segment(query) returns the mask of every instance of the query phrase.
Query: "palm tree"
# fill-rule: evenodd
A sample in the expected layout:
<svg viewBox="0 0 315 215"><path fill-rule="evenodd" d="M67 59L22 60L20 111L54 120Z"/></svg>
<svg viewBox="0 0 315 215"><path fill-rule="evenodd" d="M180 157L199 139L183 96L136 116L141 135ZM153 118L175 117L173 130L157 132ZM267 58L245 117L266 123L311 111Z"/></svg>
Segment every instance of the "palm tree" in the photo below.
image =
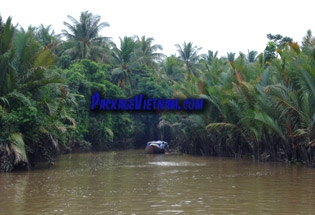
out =
<svg viewBox="0 0 315 215"><path fill-rule="evenodd" d="M310 30L308 30L304 38L303 39L302 44L302 48L303 52L310 56L313 56L314 60L315 58L315 37L312 36L312 31Z"/></svg>
<svg viewBox="0 0 315 215"><path fill-rule="evenodd" d="M136 67L136 60L133 58L135 57L134 52L137 46L137 45L134 38L125 36L123 39L119 37L120 41L120 48L117 48L116 44L111 44L113 45L112 52L112 56L114 60L113 62L115 66L112 72L112 77L114 82L119 86L124 89L127 84L129 84L132 89L131 76L133 72Z"/></svg>
<svg viewBox="0 0 315 215"><path fill-rule="evenodd" d="M213 63L216 58L217 60L217 57L218 51L214 52L212 50L208 50L208 52L205 56L204 54L204 59L205 59L207 64L211 66Z"/></svg>
<svg viewBox="0 0 315 215"><path fill-rule="evenodd" d="M71 93L66 93L60 77L51 70L48 69L53 65L55 58L48 47L42 48L35 38L34 29L30 28L26 31L22 28L19 32L11 25L11 17L7 21L4 25L0 33L0 76L4 78L1 79L0 92L0 160L1 160L0 171L11 171L19 162L29 167L29 155L43 156L49 161L60 143L62 143L62 135L66 135L67 127L65 124L73 125L74 121L68 116L64 107L67 107L62 102L67 98L71 97Z"/></svg>
<svg viewBox="0 0 315 215"><path fill-rule="evenodd" d="M249 63L253 63L257 60L257 56L258 52L253 50L251 51L248 50L248 53L247 58Z"/></svg>
<svg viewBox="0 0 315 215"><path fill-rule="evenodd" d="M166 80L167 78L170 83L183 82L185 79L185 73L182 68L182 64L181 60L176 57L175 55L170 55L172 56L167 57L165 62L163 63L162 67L165 74L164 77Z"/></svg>
<svg viewBox="0 0 315 215"><path fill-rule="evenodd" d="M2 20L0 16L0 85L0 137L0 172L4 171L7 172L13 170L13 165L19 162L23 161L28 163L27 156L25 150L25 145L23 139L22 134L15 129L14 130L14 126L10 125L10 119L13 115L10 110L10 99L20 100L22 104L24 102L29 104L29 101L20 93L13 91L16 85L16 74L12 65L12 61L14 60L14 52L12 48L13 38L15 30L11 22L11 16L7 19L6 23L2 23Z"/></svg>
<svg viewBox="0 0 315 215"><path fill-rule="evenodd" d="M37 41L39 41L42 46L45 47L49 48L55 55L59 55L61 50L61 46L60 48L61 42L61 35L56 35L54 31L51 27L51 25L46 26L46 27L42 24L37 28L35 30L35 36Z"/></svg>
<svg viewBox="0 0 315 215"><path fill-rule="evenodd" d="M227 52L227 57L228 61L233 63L235 59L235 53L233 52Z"/></svg>
<svg viewBox="0 0 315 215"><path fill-rule="evenodd" d="M12 48L13 37L15 30L11 22L12 20L10 16L5 23L2 23L2 19L0 19L0 81L0 98L9 92L10 92L10 83L14 84L15 80L13 79L14 73L13 69L10 64L12 61L14 56Z"/></svg>
<svg viewBox="0 0 315 215"><path fill-rule="evenodd" d="M285 64L275 67L281 72L286 72L287 79L283 79L282 76L278 77L279 83L270 85L265 87L266 93L272 98L270 101L278 115L278 120L282 123L286 133L288 134L288 141L293 145L291 146L298 155L291 155L296 158L304 160L309 166L315 166L313 159L315 136L315 125L314 120L315 110L312 108L315 103L315 70L313 65L315 60L313 54L306 50L310 50L313 48L313 44L303 40L303 53L300 52L299 46L295 43L289 44L292 49L283 50L280 55L282 59L286 59ZM314 40L314 38L309 37L308 41ZM271 66L280 62L274 61ZM310 32L306 33L308 38Z"/></svg>
<svg viewBox="0 0 315 215"><path fill-rule="evenodd" d="M147 65L156 66L157 61L161 60L165 55L161 53L156 52L158 51L162 51L163 49L161 45L157 44L152 44L154 40L154 38L152 37L147 38L144 36L140 37L142 38L137 37L136 43L138 44L138 47L134 54L136 54L139 61L139 62L143 63Z"/></svg>
<svg viewBox="0 0 315 215"><path fill-rule="evenodd" d="M69 30L62 30L63 35L67 38L69 43L69 47L66 52L74 55L78 59L88 59L97 60L102 59L102 53L105 49L104 43L110 39L107 37L103 37L99 36L99 32L104 28L110 25L106 22L100 22L101 17L97 15L93 15L91 12L86 11L81 13L79 21L72 17L73 16L68 15L68 17L72 23L72 26L69 22L64 22L64 24Z"/></svg>
<svg viewBox="0 0 315 215"><path fill-rule="evenodd" d="M199 59L199 57L198 53L201 49L201 47L193 46L193 43L191 42L187 43L187 45L185 41L181 47L179 44L177 44L175 45L179 54L181 59L183 60L190 75L197 76L197 73L194 66L198 63Z"/></svg>
<svg viewBox="0 0 315 215"><path fill-rule="evenodd" d="M164 113L160 116L159 120L159 124L158 122L157 127L160 131L161 137L164 139L169 141L172 147L176 149L176 150L185 151L186 146L190 144L187 144L189 141L187 137L190 137L186 129L185 131L185 126L182 120L185 116L178 115L174 114Z"/></svg>

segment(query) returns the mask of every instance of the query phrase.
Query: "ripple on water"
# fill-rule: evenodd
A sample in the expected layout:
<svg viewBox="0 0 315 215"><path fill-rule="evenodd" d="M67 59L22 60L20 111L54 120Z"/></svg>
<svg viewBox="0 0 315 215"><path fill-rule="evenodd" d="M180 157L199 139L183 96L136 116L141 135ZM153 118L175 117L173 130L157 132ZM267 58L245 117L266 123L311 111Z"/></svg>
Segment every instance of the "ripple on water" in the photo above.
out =
<svg viewBox="0 0 315 215"><path fill-rule="evenodd" d="M164 214L171 214L169 213L175 214L179 214L185 212L182 210L161 210L163 211L159 211L159 213L164 213L162 214L166 213Z"/></svg>
<svg viewBox="0 0 315 215"><path fill-rule="evenodd" d="M171 166L169 167L174 166L205 166L205 164L204 163L200 163L184 162L174 162L166 161L163 161L159 162L150 162L147 164L161 166L167 166L165 167Z"/></svg>
<svg viewBox="0 0 315 215"><path fill-rule="evenodd" d="M124 165L121 167L130 168L141 168L150 167L150 165Z"/></svg>

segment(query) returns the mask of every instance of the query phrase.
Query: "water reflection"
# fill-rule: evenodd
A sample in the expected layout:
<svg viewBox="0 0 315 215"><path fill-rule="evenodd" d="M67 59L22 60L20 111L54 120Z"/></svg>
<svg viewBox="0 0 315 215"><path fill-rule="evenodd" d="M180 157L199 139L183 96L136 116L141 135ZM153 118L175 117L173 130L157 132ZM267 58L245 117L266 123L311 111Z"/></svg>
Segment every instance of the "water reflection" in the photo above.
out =
<svg viewBox="0 0 315 215"><path fill-rule="evenodd" d="M125 151L114 153L97 153L65 155L61 157L53 169L41 169L30 172L22 172L6 174L0 174L0 214L156 214L312 214L315 208L314 204L315 190L314 177L315 179L314 169L292 166L276 163L258 163L250 161L216 158L195 157L178 155L146 155L141 151Z"/></svg>
<svg viewBox="0 0 315 215"><path fill-rule="evenodd" d="M161 166L169 167L174 166L202 166L206 165L203 163L199 163L185 162L176 162L166 161L163 161L159 162L148 162L148 164L156 165Z"/></svg>

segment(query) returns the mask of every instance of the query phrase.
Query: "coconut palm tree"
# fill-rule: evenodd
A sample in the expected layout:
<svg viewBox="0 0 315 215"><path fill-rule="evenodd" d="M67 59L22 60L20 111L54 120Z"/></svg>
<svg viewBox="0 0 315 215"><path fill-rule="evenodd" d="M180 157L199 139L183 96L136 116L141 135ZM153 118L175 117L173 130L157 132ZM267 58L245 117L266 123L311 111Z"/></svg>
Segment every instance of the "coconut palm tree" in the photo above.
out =
<svg viewBox="0 0 315 215"><path fill-rule="evenodd" d="M157 52L163 50L162 46L158 44L153 44L154 38L152 37L148 37L143 36L140 38L137 36L136 42L138 46L137 51L136 49L135 54L137 57L138 61L147 65L153 66L157 66L157 62L162 59L165 55L161 53Z"/></svg>
<svg viewBox="0 0 315 215"><path fill-rule="evenodd" d="M39 41L42 46L45 47L49 48L55 55L59 55L61 51L61 35L56 35L54 31L51 27L52 27L51 25L45 26L42 24L37 28L35 30L35 37L37 41Z"/></svg>
<svg viewBox="0 0 315 215"><path fill-rule="evenodd" d="M201 49L201 47L193 46L193 44L192 42L186 43L185 41L181 47L179 44L177 44L175 45L179 54L179 56L183 61L189 74L193 76L199 76L195 67L196 65L199 61L199 57L198 53Z"/></svg>
<svg viewBox="0 0 315 215"><path fill-rule="evenodd" d="M117 48L116 44L113 44L112 53L114 68L112 72L112 78L114 82L115 83L122 88L125 89L126 85L129 85L132 89L131 76L137 65L137 60L135 60L135 57L134 52L137 47L137 43L136 43L134 38L125 36L123 39L119 37L120 41L120 48Z"/></svg>
<svg viewBox="0 0 315 215"><path fill-rule="evenodd" d="M62 30L63 37L64 35L68 41L68 47L65 53L70 53L75 56L76 59L88 59L97 60L102 59L103 52L106 48L103 42L109 41L109 37L103 37L99 35L100 31L104 28L110 25L106 22L100 22L101 17L97 15L94 15L88 11L86 11L81 13L79 21L68 14L68 17L72 23L64 22L64 24L69 30Z"/></svg>
<svg viewBox="0 0 315 215"><path fill-rule="evenodd" d="M161 63L161 69L159 70L161 73L160 78L166 80L167 80L171 83L182 82L185 80L185 71L183 71L182 66L182 61L175 56L176 55L172 55L168 57L167 57L165 61Z"/></svg>

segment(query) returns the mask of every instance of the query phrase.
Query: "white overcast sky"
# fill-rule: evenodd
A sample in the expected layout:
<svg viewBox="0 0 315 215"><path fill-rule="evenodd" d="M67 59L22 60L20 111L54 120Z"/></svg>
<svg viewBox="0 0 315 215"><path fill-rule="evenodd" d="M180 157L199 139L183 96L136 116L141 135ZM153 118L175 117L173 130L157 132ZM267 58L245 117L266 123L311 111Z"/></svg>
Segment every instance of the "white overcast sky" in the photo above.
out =
<svg viewBox="0 0 315 215"><path fill-rule="evenodd" d="M81 12L86 10L101 16L101 21L107 22L111 25L101 31L101 35L112 37L117 44L119 37L136 35L140 36L153 37L155 42L163 46L163 53L168 55L176 53L175 43L181 44L185 41L190 42L201 48L200 54L205 53L209 50L218 51L220 56L225 56L227 52L237 52L241 51L246 54L248 49L262 52L267 42L266 33L277 34L290 37L299 44L309 28L315 35L315 25L314 0L259 0L176 0L79 0L73 1L63 0L46 1L40 0L1 0L0 7L0 13L4 21L11 15L14 23L26 28L30 25L35 26L51 24L56 33L60 33L64 28L63 21L71 22L66 15L70 15L78 20Z"/></svg>

